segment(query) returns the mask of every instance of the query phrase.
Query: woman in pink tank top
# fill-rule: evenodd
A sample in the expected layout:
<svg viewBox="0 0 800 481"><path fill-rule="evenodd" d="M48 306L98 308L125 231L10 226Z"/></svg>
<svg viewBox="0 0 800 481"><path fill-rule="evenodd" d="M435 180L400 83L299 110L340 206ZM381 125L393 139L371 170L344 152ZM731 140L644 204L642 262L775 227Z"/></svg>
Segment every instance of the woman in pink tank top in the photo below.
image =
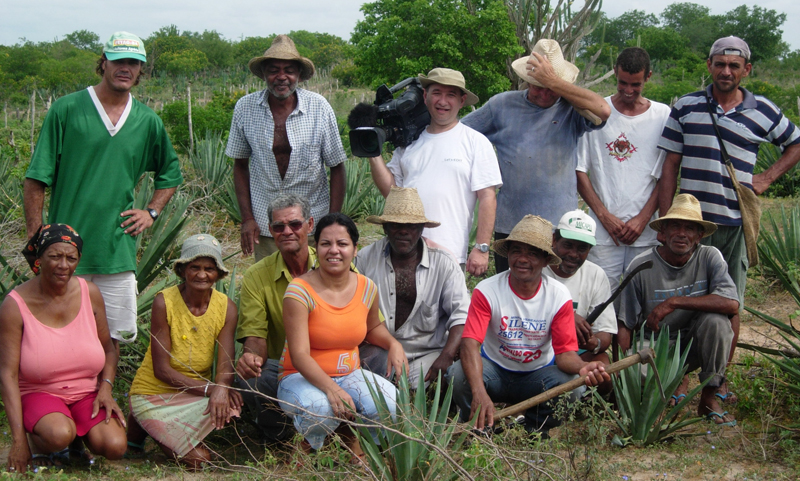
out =
<svg viewBox="0 0 800 481"><path fill-rule="evenodd" d="M73 447L86 445L92 453L119 460L125 452L126 442L123 415L112 395L112 388L119 357L110 339L102 296L94 284L72 276L81 256L82 240L72 228L64 224L43 225L22 251L37 276L22 284L9 294L0 307L0 386L12 436L7 468L11 473L22 473L31 465L50 465L61 459L68 459ZM27 442L26 432L31 435L33 454Z"/></svg>

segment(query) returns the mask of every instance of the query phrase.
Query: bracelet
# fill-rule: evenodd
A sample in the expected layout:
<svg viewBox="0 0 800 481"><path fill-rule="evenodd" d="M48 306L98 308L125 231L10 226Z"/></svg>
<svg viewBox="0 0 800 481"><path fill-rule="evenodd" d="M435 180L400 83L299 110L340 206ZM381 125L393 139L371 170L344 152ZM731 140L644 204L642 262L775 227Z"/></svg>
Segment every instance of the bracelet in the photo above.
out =
<svg viewBox="0 0 800 481"><path fill-rule="evenodd" d="M107 382L112 388L113 390L114 385L112 380L105 378L103 378L101 382Z"/></svg>
<svg viewBox="0 0 800 481"><path fill-rule="evenodd" d="M209 380L205 386L204 391L203 397L207 397L207 394L208 388L211 382Z"/></svg>
<svg viewBox="0 0 800 481"><path fill-rule="evenodd" d="M249 217L242 219L241 222L242 224L250 220L255 220L253 216L249 216Z"/></svg>

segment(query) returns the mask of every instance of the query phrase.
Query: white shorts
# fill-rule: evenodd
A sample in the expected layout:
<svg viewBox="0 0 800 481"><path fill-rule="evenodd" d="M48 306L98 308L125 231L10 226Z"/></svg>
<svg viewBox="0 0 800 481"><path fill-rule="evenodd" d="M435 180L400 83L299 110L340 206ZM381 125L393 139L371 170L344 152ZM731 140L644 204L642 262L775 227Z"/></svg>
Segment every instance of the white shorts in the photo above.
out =
<svg viewBox="0 0 800 481"><path fill-rule="evenodd" d="M650 246L637 247L625 245L618 246L614 245L596 245L590 251L587 259L601 267L607 275L610 286L610 291L613 293L620 284L620 279L630 263L636 256L654 247Z"/></svg>
<svg viewBox="0 0 800 481"><path fill-rule="evenodd" d="M122 343L129 343L135 341L137 334L137 285L134 271L128 271L115 274L93 274L78 276L97 285L103 297L110 334L112 338Z"/></svg>

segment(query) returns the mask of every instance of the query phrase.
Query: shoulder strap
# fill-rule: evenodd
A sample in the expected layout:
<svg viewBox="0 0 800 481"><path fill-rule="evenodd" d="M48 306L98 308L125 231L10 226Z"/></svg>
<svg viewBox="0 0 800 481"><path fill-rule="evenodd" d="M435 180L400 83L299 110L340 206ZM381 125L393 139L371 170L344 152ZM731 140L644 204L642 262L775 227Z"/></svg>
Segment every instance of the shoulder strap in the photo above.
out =
<svg viewBox="0 0 800 481"><path fill-rule="evenodd" d="M738 199L739 193L738 194L739 185L738 179L736 178L735 171L722 139L716 120L717 116L713 106L707 97L706 100L708 109L720 148L720 152L725 163L732 183Z"/></svg>

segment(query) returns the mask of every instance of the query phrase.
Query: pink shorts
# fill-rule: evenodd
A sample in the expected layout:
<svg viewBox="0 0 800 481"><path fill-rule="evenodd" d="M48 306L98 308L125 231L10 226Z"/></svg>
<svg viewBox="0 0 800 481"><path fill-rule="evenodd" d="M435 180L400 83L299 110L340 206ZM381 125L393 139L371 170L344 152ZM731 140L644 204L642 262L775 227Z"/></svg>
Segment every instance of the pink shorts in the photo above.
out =
<svg viewBox="0 0 800 481"><path fill-rule="evenodd" d="M82 399L69 405L62 399L47 393L30 393L21 397L24 430L33 434L34 427L43 416L53 413L60 413L73 420L76 426L76 432L78 436L84 436L96 425L105 420L106 412L104 408L100 408L97 415L93 420L91 417L94 401L97 395L96 390ZM118 417L113 412L111 417Z"/></svg>

